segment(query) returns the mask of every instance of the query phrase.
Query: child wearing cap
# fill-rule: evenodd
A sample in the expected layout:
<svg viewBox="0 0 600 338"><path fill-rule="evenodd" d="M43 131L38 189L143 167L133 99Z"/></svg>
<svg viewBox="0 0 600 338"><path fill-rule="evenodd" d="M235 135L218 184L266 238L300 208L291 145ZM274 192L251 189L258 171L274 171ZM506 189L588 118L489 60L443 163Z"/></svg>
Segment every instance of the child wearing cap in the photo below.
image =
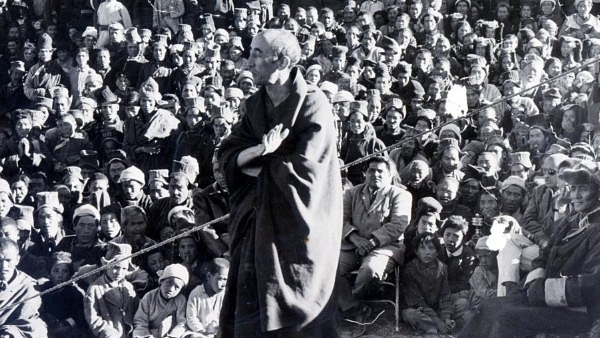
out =
<svg viewBox="0 0 600 338"><path fill-rule="evenodd" d="M85 336L88 332L87 324L84 317L83 304L84 292L78 287L75 284L71 283L54 292L48 293L42 296L42 307L40 311L40 315L48 326L49 333L50 337L78 337ZM67 281L72 277L74 270L71 254L61 251L53 253L49 266L49 280L40 284L40 290L43 291L56 286Z"/></svg>
<svg viewBox="0 0 600 338"><path fill-rule="evenodd" d="M0 264L3 266L0 270L0 337L14 337L35 338L47 336L47 329L45 323L39 318L38 313L41 303L41 299L34 296L39 293L34 287L35 281L26 274L17 269L17 264L19 261L19 249L17 243L8 238L0 238Z"/></svg>
<svg viewBox="0 0 600 338"><path fill-rule="evenodd" d="M137 300L133 285L124 278L133 267L131 260L132 249L130 245L110 243L106 256L102 258L102 265L108 265L102 276L88 287L84 301L84 309L86 320L95 337L108 337L113 338L129 336L132 330L134 313L136 308Z"/></svg>
<svg viewBox="0 0 600 338"><path fill-rule="evenodd" d="M404 295L407 308L402 311L402 317L404 321L416 329L428 333L439 333L446 334L451 332L455 326L451 317L453 308L448 280L448 275L445 265L437 258L442 250L439 240L433 234L425 232L417 236L413 242L416 258L409 262L406 266L402 276L402 282L404 286Z"/></svg>
<svg viewBox="0 0 600 338"><path fill-rule="evenodd" d="M160 286L146 294L142 299L134 317L134 327L133 338L162 337L170 337L174 338L181 337L186 333L186 298L181 293L182 288L188 283L189 277L187 269L182 264L171 264L164 269L160 275L159 282Z"/></svg>
<svg viewBox="0 0 600 338"><path fill-rule="evenodd" d="M197 286L191 293L188 299L186 312L187 324L190 330L200 337L214 337L219 330L219 316L223 302L229 270L229 263L226 259L220 258L215 258L209 266L208 277L206 281L201 285Z"/></svg>

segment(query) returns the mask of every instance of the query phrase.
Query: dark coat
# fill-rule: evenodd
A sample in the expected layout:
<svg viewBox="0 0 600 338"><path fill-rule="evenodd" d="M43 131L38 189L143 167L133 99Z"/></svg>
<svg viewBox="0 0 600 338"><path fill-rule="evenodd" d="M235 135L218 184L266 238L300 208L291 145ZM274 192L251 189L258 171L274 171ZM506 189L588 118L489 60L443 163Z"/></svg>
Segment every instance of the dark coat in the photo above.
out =
<svg viewBox="0 0 600 338"><path fill-rule="evenodd" d="M246 113L232 133L220 146L219 161L224 166L228 189L231 193L231 216L229 232L231 236L231 268L220 322L225 337L247 337L261 332L289 328L298 329L326 321L334 284L340 248L342 225L342 192L340 171L336 148L336 134L327 99L321 91L307 84L296 68L291 74L291 90L289 96L278 107L273 107L264 87L246 101ZM280 123L291 131L276 152L258 159L255 164L263 168L257 178L243 174L235 161L243 150L261 143L263 135Z"/></svg>

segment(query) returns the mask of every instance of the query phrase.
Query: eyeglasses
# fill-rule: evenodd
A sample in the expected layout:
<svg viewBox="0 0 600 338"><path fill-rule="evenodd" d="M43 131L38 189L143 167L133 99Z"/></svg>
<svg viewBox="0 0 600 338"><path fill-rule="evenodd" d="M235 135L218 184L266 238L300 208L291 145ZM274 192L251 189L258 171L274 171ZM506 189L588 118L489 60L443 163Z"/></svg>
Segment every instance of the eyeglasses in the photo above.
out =
<svg viewBox="0 0 600 338"><path fill-rule="evenodd" d="M546 173L551 176L554 176L557 172L556 170L547 168L541 168L541 172L542 174L546 174Z"/></svg>

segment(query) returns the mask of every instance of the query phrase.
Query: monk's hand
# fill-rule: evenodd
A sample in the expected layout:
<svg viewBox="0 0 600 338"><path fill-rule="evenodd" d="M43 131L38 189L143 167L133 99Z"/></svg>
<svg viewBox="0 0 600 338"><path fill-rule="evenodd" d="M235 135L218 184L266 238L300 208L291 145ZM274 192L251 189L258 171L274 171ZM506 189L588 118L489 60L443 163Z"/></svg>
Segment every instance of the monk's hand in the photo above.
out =
<svg viewBox="0 0 600 338"><path fill-rule="evenodd" d="M545 278L538 278L529 283L527 291L527 295L529 302L530 306L546 306L545 299Z"/></svg>
<svg viewBox="0 0 600 338"><path fill-rule="evenodd" d="M264 148L262 155L266 155L272 153L277 150L283 141L289 134L289 129L283 129L283 124L279 124L274 127L266 134L264 135L262 140L262 144Z"/></svg>

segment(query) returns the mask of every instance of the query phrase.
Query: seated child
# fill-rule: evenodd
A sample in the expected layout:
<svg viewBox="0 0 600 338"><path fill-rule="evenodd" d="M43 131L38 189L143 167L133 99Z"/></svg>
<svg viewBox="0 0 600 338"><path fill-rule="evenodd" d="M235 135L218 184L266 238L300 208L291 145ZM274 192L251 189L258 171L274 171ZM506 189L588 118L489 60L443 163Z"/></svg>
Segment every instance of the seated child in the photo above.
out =
<svg viewBox="0 0 600 338"><path fill-rule="evenodd" d="M438 225L440 222L440 214L442 207L440 203L432 197L423 197L417 203L417 207L416 216L405 232L404 244L406 248L405 253L405 262L407 263L415 258L414 251L415 251L412 245L415 238L418 235L426 232L436 234L438 230Z"/></svg>
<svg viewBox="0 0 600 338"><path fill-rule="evenodd" d="M83 304L84 292L73 283L65 286L56 291L46 294L42 296L42 307L40 311L40 315L48 326L49 337L58 337L62 338L71 337L86 337L89 331L85 318L83 308ZM70 253L58 251L53 254L50 261L50 280L41 283L40 288L41 292L69 280L73 274L74 268Z"/></svg>
<svg viewBox="0 0 600 338"><path fill-rule="evenodd" d="M461 314L460 324L466 323L473 318L482 300L487 298L496 297L497 291L498 274L497 255L497 251L492 250L488 247L487 242L489 237L486 236L479 239L476 244L475 249L479 264L475 269L469 281L471 289L465 299L468 303L467 310Z"/></svg>
<svg viewBox="0 0 600 338"><path fill-rule="evenodd" d="M136 338L182 337L186 331L186 298L181 293L182 288L188 283L189 279L187 268L180 264L173 264L167 266L160 274L159 283L159 287L147 293L142 299L139 307L134 317L134 326L133 337Z"/></svg>
<svg viewBox="0 0 600 338"><path fill-rule="evenodd" d="M219 330L219 317L225 291L229 269L229 263L226 259L220 258L215 258L208 266L208 276L206 281L202 284L193 289L188 299L186 312L187 324L189 328L193 333L190 337L214 337Z"/></svg>
<svg viewBox="0 0 600 338"><path fill-rule="evenodd" d="M408 307L402 311L402 319L414 328L429 333L439 333L446 334L451 332L454 328L454 322L451 317L453 309L446 267L438 258L439 253L442 249L438 239L432 233L423 233L416 237L414 243L416 258L407 264L402 276L402 283L404 287L405 302Z"/></svg>
<svg viewBox="0 0 600 338"><path fill-rule="evenodd" d="M137 303L136 293L132 284L124 279L129 271L135 269L130 258L123 259L130 256L132 252L131 246L127 244L119 244L110 242L106 256L101 259L104 265L112 264L105 271L103 275L90 285L86 293L84 301L84 311L87 322L95 337L119 338L128 336L133 328L133 318Z"/></svg>
<svg viewBox="0 0 600 338"><path fill-rule="evenodd" d="M469 247L464 245L466 236L468 229L468 222L461 216L452 215L444 223L441 229L445 248L439 255L440 260L447 265L448 271L448 279L450 290L454 294L464 290L470 290L469 280L476 265L476 259L475 252Z"/></svg>
<svg viewBox="0 0 600 338"><path fill-rule="evenodd" d="M35 281L30 277L16 268L19 261L19 248L16 242L8 238L2 237L0 243L0 337L13 337L36 338L47 336L47 329L45 323L40 319L38 314L41 304L41 298L34 296L39 292L34 289ZM13 307L9 307L20 301L25 301Z"/></svg>

